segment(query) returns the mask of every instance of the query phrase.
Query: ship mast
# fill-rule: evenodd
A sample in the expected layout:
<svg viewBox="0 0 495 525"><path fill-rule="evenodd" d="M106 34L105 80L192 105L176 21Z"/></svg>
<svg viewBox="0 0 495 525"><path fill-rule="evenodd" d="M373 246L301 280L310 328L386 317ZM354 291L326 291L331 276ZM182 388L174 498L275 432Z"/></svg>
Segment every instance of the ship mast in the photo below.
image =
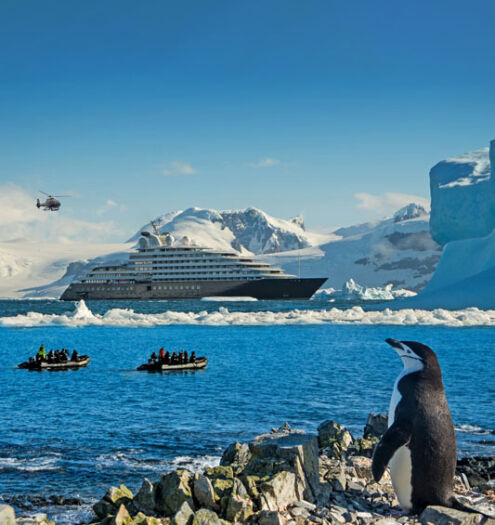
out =
<svg viewBox="0 0 495 525"><path fill-rule="evenodd" d="M157 221L153 220L151 221L151 225L155 234L158 236L160 235L159 228L158 229L159 223Z"/></svg>

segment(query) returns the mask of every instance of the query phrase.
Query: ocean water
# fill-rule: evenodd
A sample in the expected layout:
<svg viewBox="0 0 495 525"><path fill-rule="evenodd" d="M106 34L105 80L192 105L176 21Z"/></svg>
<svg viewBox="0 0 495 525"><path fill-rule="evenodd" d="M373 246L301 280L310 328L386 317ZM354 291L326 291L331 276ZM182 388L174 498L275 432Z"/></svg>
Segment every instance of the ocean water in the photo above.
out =
<svg viewBox="0 0 495 525"><path fill-rule="evenodd" d="M321 421L332 419L346 425L356 435L361 435L368 412L386 412L395 377L402 367L399 358L384 341L387 337L421 341L436 350L444 375L444 383L457 431L459 455L494 455L495 403L495 327L490 326L493 313L472 309L455 313L440 311L425 313L411 311L406 313L367 312L358 306L347 310L316 301L284 302L153 302L125 304L116 302L64 303L57 301L4 301L0 301L0 429L0 495L7 499L15 495L61 495L77 497L88 503L100 498L110 485L124 483L136 491L145 475L151 479L179 466L198 469L218 462L223 449L235 440L246 441L287 421L294 427L314 432ZM15 367L34 353L42 342L48 348L67 347L92 356L88 369L59 372L30 372ZM206 371L159 374L137 372L135 368L161 347L172 350L194 350L210 359ZM79 509L50 509L59 524L76 522L83 517Z"/></svg>

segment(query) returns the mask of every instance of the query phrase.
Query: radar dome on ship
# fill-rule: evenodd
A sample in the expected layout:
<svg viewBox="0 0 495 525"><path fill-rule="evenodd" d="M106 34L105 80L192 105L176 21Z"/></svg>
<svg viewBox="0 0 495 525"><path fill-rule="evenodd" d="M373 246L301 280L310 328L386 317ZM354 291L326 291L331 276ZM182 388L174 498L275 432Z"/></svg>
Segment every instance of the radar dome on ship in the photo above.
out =
<svg viewBox="0 0 495 525"><path fill-rule="evenodd" d="M182 245L189 246L191 244L191 240L189 236L188 237L187 235L182 237L181 242Z"/></svg>
<svg viewBox="0 0 495 525"><path fill-rule="evenodd" d="M174 244L175 240L175 238L170 233L166 233L162 235L163 243L163 245L167 246L171 246Z"/></svg>

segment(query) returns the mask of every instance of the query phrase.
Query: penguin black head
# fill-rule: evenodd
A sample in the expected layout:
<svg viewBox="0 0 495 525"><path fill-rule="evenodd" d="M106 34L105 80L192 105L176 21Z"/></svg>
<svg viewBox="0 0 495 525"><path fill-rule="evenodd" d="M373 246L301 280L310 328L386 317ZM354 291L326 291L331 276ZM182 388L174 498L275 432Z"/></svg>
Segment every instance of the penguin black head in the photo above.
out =
<svg viewBox="0 0 495 525"><path fill-rule="evenodd" d="M400 341L390 338L385 340L396 352L401 358L404 365L404 369L412 372L426 369L431 370L440 370L439 364L435 352L427 346L421 343L413 341Z"/></svg>

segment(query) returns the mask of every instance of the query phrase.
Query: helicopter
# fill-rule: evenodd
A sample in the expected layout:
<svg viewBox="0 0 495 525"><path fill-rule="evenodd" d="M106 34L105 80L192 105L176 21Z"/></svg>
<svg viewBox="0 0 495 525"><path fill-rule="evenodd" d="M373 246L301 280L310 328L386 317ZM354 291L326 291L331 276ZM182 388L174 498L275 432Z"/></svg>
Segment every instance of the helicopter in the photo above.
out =
<svg viewBox="0 0 495 525"><path fill-rule="evenodd" d="M66 197L70 197L70 195L59 195L57 196L51 195L40 190L40 192L47 196L46 202L40 202L38 197L36 205L37 209L42 208L46 211L58 211L61 205L61 204L58 198Z"/></svg>

